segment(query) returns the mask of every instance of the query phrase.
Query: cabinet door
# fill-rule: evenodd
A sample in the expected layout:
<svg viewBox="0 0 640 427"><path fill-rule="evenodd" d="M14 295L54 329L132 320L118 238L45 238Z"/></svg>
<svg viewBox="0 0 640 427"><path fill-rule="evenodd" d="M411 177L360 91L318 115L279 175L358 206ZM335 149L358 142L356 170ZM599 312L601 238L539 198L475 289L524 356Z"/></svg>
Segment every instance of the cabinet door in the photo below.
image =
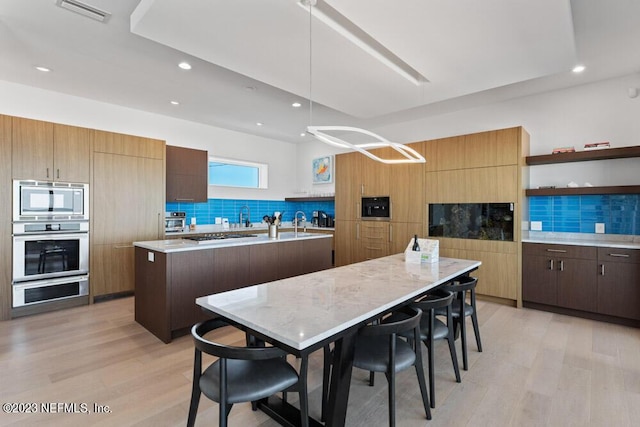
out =
<svg viewBox="0 0 640 427"><path fill-rule="evenodd" d="M389 188L389 192L391 207L391 220L395 222L404 222L423 223L425 208L423 183L424 175L424 164L414 163L403 164L391 165L390 175L392 184ZM411 148L419 152L423 151L423 143L411 144Z"/></svg>
<svg viewBox="0 0 640 427"><path fill-rule="evenodd" d="M599 275L597 281L597 309L598 313L624 318L640 320L640 264L619 262L604 261L599 263Z"/></svg>
<svg viewBox="0 0 640 427"><path fill-rule="evenodd" d="M93 201L91 237L94 244L115 244L130 243L134 241L155 240L162 236L162 221L164 209L164 187L163 160L126 156L104 153L94 153L94 175L92 197Z"/></svg>
<svg viewBox="0 0 640 427"><path fill-rule="evenodd" d="M182 201L195 202L207 202L208 174L208 155L207 151L190 149L172 146L166 146L166 173L167 177L166 194L166 200L176 202Z"/></svg>
<svg viewBox="0 0 640 427"><path fill-rule="evenodd" d="M90 252L90 293L93 297L131 291L134 291L135 275L135 254L133 244L104 244L102 245L92 245Z"/></svg>
<svg viewBox="0 0 640 427"><path fill-rule="evenodd" d="M250 245L250 261L249 265L250 275L250 280L251 284L258 284L278 280L278 263L279 265L278 251L272 249L272 245Z"/></svg>
<svg viewBox="0 0 640 427"><path fill-rule="evenodd" d="M522 288L523 300L526 301L550 305L558 305L556 274L555 261L552 257L527 254L523 254L522 271Z"/></svg>
<svg viewBox="0 0 640 427"><path fill-rule="evenodd" d="M285 242L277 243L275 249L278 253L279 264L278 265L278 278L286 278L304 274L303 257L307 255L303 252L303 241L292 241L290 242Z"/></svg>
<svg viewBox="0 0 640 427"><path fill-rule="evenodd" d="M595 312L597 307L597 264L595 260L586 260L567 258L558 258L556 261L557 279L557 292L558 306L568 308L590 312Z"/></svg>
<svg viewBox="0 0 640 427"><path fill-rule="evenodd" d="M361 201L361 174L362 176L361 161L362 155L359 153L336 154L335 159L335 220L355 220L360 217Z"/></svg>
<svg viewBox="0 0 640 427"><path fill-rule="evenodd" d="M420 238L424 237L423 224L414 222L410 223L404 223L392 222L389 227L389 254L395 254L404 252L408 244L416 234Z"/></svg>
<svg viewBox="0 0 640 427"><path fill-rule="evenodd" d="M10 316L12 296L11 273L11 233L11 203L7 203L11 198L11 151L12 153L11 140L12 118L9 116L0 115L0 166L0 200L6 201L0 205L0 253L4 254L0 258L0 320L8 320Z"/></svg>
<svg viewBox="0 0 640 427"><path fill-rule="evenodd" d="M390 193L390 165L376 161L357 152L361 156L362 168L362 173L360 178L361 188L361 195L368 196L388 196ZM391 156L390 151L396 151L389 149L380 149L371 151L382 158Z"/></svg>
<svg viewBox="0 0 640 427"><path fill-rule="evenodd" d="M54 148L53 142L54 138L53 123L28 119L12 117L12 174L14 179L54 180L53 152Z"/></svg>
<svg viewBox="0 0 640 427"><path fill-rule="evenodd" d="M357 251L355 246L359 245L358 227L359 222L346 220L335 220L335 230L334 234L335 238L335 264L337 267L347 265L353 263L357 257L355 253Z"/></svg>
<svg viewBox="0 0 640 427"><path fill-rule="evenodd" d="M304 240L302 241L303 245L303 274L324 270L332 267L332 239L327 238L320 239Z"/></svg>
<svg viewBox="0 0 640 427"><path fill-rule="evenodd" d="M54 174L54 179L58 181L88 183L90 179L89 163L90 165L91 136L92 130L84 128L54 124L53 132L54 136L53 164L55 169Z"/></svg>

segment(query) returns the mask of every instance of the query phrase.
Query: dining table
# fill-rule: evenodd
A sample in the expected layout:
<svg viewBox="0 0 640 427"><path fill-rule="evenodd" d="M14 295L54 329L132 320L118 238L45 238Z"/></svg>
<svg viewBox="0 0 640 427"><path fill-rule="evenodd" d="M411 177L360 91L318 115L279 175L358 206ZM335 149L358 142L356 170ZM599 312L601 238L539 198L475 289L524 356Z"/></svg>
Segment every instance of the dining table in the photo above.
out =
<svg viewBox="0 0 640 427"><path fill-rule="evenodd" d="M366 324L405 305L460 276L466 275L480 267L481 261L441 257L430 263L405 263L404 254L397 254L316 272L197 298L195 303L209 313L223 318L249 332L252 336L281 348L305 361L311 353L333 343L334 359L325 416L325 426L345 426L353 358L357 331ZM259 403L259 407L282 425L300 425L299 415L291 405L276 396ZM310 426L323 425L310 416ZM304 371L302 379L306 381L306 362Z"/></svg>

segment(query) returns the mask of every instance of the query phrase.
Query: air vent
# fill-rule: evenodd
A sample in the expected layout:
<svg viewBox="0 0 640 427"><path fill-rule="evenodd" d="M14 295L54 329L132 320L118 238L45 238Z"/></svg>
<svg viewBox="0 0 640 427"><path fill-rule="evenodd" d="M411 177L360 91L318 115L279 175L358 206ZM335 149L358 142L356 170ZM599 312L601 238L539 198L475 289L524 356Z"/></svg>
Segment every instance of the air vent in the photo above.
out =
<svg viewBox="0 0 640 427"><path fill-rule="evenodd" d="M56 0L56 4L60 7L74 12L98 21L106 23L112 15L110 13L84 3L77 0Z"/></svg>

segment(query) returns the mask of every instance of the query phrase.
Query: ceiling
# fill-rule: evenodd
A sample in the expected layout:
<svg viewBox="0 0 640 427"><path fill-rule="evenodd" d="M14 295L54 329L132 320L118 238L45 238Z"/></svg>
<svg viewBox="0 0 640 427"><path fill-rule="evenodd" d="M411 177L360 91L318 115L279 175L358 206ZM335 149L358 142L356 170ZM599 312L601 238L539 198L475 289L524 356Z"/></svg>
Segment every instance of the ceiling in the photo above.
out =
<svg viewBox="0 0 640 427"><path fill-rule="evenodd" d="M82 0L112 14L105 24L62 8L53 0L1 0L0 11L0 79L293 143L310 139L301 135L307 125L349 125L370 128L508 99L638 72L640 68L640 2L633 0L516 0L405 0L391 4L390 0L321 0L310 10L293 0ZM578 75L570 71L578 63L586 65L586 71ZM183 60L193 67L187 71L176 66ZM51 68L51 73L36 71L35 66ZM303 105L293 108L294 101Z"/></svg>

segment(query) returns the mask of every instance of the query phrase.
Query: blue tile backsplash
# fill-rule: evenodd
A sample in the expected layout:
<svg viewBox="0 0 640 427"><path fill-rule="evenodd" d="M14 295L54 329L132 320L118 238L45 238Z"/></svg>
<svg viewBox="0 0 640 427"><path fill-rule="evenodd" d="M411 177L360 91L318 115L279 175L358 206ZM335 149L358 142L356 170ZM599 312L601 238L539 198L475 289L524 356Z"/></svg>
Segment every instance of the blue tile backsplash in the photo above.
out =
<svg viewBox="0 0 640 427"><path fill-rule="evenodd" d="M542 221L542 231L555 232L595 233L595 223L605 223L605 234L640 235L640 195L634 194L626 195L595 195L573 196L537 196L529 197L529 215L530 221Z"/></svg>
<svg viewBox="0 0 640 427"><path fill-rule="evenodd" d="M265 215L271 216L276 211L283 213L283 221L292 221L295 212L299 210L305 213L307 221L311 221L313 211L324 211L334 217L335 207L334 201L306 202L294 202L278 200L252 200L230 199L208 199L207 203L166 203L166 211L181 211L186 213L188 225L194 216L198 225L215 224L215 217L228 218L230 223L238 223L240 208L248 205L250 212L250 222L255 223L260 223ZM246 208L242 216L246 218Z"/></svg>

